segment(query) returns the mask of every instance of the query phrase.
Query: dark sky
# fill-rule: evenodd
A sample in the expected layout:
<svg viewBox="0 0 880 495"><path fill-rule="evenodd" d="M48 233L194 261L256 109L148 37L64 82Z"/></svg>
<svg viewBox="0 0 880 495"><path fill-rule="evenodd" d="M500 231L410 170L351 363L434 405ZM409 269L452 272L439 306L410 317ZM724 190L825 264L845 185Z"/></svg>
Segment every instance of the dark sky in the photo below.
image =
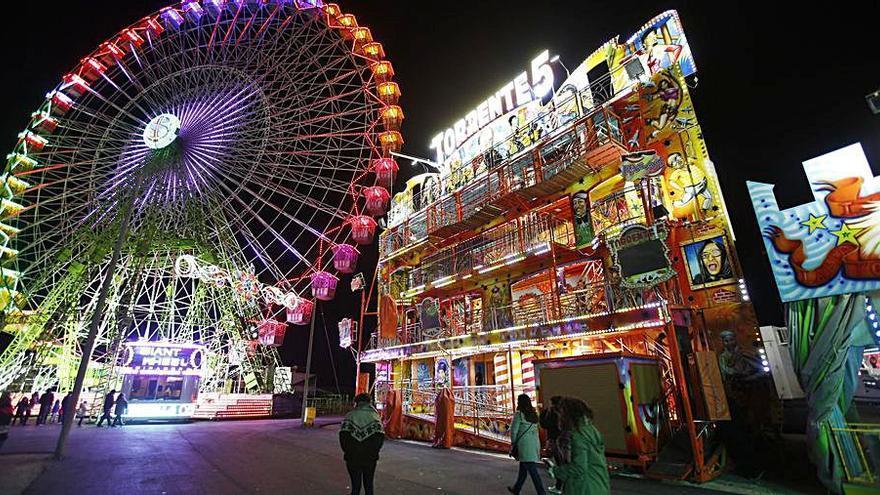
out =
<svg viewBox="0 0 880 495"><path fill-rule="evenodd" d="M737 247L762 324L781 323L782 311L770 275L745 185L746 179L775 183L782 208L812 200L800 162L860 140L876 173L880 170L880 116L870 115L863 96L880 87L880 43L877 36L880 11L876 2L841 2L812 8L808 2L759 2L751 3L692 1L670 2L617 1L527 2L499 1L457 2L385 0L340 1L343 10L353 13L385 47L403 93L405 152L428 157L428 143L437 130L447 127L520 71L544 48L558 54L572 70L594 49L616 34L626 37L657 13L670 8L678 9L698 67L699 84L693 91L696 110L730 210L737 239ZM85 2L13 2L5 4L2 55L5 66L0 99L0 147L8 150L47 90L85 54L122 27L169 2L89 0ZM327 346L319 318L314 362L325 385L333 382ZM288 361L304 366L307 328L291 332L283 352ZM349 312L347 301L325 306L331 348L336 345L335 322ZM353 365L346 351L336 350L336 363L342 383L353 382Z"/></svg>

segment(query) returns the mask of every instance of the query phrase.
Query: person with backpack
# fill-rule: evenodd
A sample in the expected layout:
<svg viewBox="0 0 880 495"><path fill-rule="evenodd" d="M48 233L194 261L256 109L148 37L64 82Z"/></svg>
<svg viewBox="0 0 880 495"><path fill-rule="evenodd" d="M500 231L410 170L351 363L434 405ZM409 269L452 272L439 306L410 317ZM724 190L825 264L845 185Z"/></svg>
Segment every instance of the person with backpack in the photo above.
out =
<svg viewBox="0 0 880 495"><path fill-rule="evenodd" d="M511 425L511 450L510 455L519 462L519 470L517 479L514 485L506 488L510 493L519 494L527 475L531 478L537 494L542 495L546 493L537 467L541 461L540 455L539 418L529 396L525 394L520 394L517 400L517 410L513 417Z"/></svg>

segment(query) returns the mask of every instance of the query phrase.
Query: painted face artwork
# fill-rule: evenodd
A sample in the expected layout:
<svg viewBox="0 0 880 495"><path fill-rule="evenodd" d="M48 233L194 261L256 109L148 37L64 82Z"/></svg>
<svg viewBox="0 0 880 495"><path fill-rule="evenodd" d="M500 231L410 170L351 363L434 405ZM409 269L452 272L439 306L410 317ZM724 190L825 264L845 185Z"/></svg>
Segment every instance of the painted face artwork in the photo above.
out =
<svg viewBox="0 0 880 495"><path fill-rule="evenodd" d="M707 243L702 251L700 255L703 266L706 268L706 272L711 276L718 276L723 269L724 257L722 250L714 243Z"/></svg>

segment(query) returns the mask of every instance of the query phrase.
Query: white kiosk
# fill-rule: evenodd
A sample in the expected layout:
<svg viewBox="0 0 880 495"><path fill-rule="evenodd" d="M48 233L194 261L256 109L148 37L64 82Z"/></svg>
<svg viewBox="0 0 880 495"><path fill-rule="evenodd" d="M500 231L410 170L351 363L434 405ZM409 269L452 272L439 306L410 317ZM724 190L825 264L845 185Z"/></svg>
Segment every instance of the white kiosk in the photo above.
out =
<svg viewBox="0 0 880 495"><path fill-rule="evenodd" d="M206 360L206 352L203 346L194 344L146 341L125 342L122 365L120 370L123 376L122 391L129 401L127 417L134 420L163 419L182 419L191 417L195 410L199 384L205 368Z"/></svg>

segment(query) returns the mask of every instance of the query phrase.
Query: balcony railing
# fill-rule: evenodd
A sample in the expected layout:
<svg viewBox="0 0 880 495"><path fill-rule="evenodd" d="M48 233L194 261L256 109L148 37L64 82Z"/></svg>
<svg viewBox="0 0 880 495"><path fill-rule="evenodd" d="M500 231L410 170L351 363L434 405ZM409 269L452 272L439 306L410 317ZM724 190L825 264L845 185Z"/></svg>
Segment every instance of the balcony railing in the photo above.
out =
<svg viewBox="0 0 880 495"><path fill-rule="evenodd" d="M540 255L550 250L550 243L567 248L573 248L575 241L572 222L554 217L546 213L532 212L487 231L475 237L426 257L421 264L410 272L404 292L410 297L430 287L442 287L449 284L457 278L491 271L505 264L511 264L531 256Z"/></svg>
<svg viewBox="0 0 880 495"><path fill-rule="evenodd" d="M509 439L509 428L515 405L515 399L519 394L526 393L534 399L536 391L534 386L528 386L501 384L499 385L464 386L452 386L455 405L455 422L458 427L466 426L473 429L475 434L493 437L500 440ZM428 416L435 416L435 403L440 385L433 382L418 383L413 380L405 380L397 385L402 393L402 409L405 414ZM388 390L391 386L391 382L379 382L375 390L375 400L377 404L383 404Z"/></svg>
<svg viewBox="0 0 880 495"><path fill-rule="evenodd" d="M450 229L462 231L470 227L467 222L479 222L492 218L506 210L498 207L501 202L517 193L529 202L533 193L537 196L544 194L538 186L562 187L566 181L575 179L564 172L580 173L599 170L606 163L592 163L588 156L605 145L614 144L621 150L626 149L620 127L620 120L608 107L595 109L549 134L536 144L524 150L510 154L511 144L506 141L484 153L465 166L472 171L462 176L461 168L450 177L468 177L444 184L444 194L383 234L380 244L380 257L385 258L431 235L444 235ZM420 198L413 203L422 206L425 198Z"/></svg>
<svg viewBox="0 0 880 495"><path fill-rule="evenodd" d="M596 282L562 294L548 293L523 298L512 304L491 308L483 307L479 310L465 313L453 321L441 318L441 328L430 335L423 334L420 323L411 321L398 327L396 338L390 339L381 338L374 333L371 338L369 349L378 349L400 345L416 344L427 340L457 336L482 331L489 331L521 326L547 325L565 319L583 318L611 313L615 308L615 299L621 308L630 308L639 304L637 296L627 297L607 292L605 282Z"/></svg>

